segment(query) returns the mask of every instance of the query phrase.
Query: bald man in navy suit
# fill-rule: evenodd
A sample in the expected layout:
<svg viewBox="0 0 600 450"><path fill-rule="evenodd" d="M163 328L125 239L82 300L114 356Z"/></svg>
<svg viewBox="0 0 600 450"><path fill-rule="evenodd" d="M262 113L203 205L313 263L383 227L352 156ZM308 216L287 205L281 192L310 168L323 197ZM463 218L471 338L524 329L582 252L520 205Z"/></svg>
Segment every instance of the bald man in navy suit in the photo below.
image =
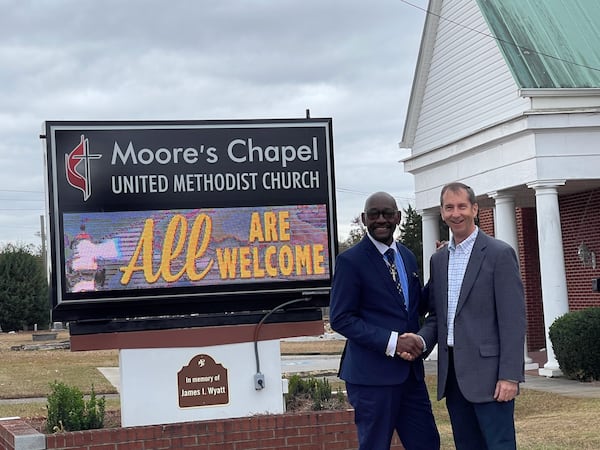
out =
<svg viewBox="0 0 600 450"><path fill-rule="evenodd" d="M359 441L361 450L389 450L394 429L406 450L439 450L440 442L424 378L424 367L421 352L422 344L409 337L401 337L406 333L418 331L421 288L416 259L413 253L403 245L394 241L393 235L400 222L400 216L395 199L387 193L378 192L368 197L361 217L368 234L357 244L337 257L331 295L330 320L332 328L347 338L338 376L346 382L348 398L354 409ZM389 259L385 254L390 248L393 252Z"/></svg>

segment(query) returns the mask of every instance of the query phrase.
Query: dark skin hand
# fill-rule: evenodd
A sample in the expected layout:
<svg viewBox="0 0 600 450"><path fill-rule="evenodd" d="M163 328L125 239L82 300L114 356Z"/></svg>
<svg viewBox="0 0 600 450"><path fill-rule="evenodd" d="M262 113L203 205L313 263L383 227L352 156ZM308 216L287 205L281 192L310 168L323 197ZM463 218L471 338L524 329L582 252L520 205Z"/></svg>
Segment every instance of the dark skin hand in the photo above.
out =
<svg viewBox="0 0 600 450"><path fill-rule="evenodd" d="M407 361L413 361L422 354L422 342L416 334L410 333L405 333L398 337L398 343L396 349L396 354ZM507 402L513 400L518 393L518 389L519 383L507 380L499 380L496 385L494 396L494 399L499 402Z"/></svg>
<svg viewBox="0 0 600 450"><path fill-rule="evenodd" d="M405 360L412 361L421 356L423 348L423 345L421 340L416 334L412 333L404 333L398 337L396 348L396 354Z"/></svg>
<svg viewBox="0 0 600 450"><path fill-rule="evenodd" d="M412 361L421 356L423 349L423 344L420 338L415 333L405 333L399 336L396 348L396 355L408 361ZM449 241L442 241L436 240L436 251L447 245Z"/></svg>

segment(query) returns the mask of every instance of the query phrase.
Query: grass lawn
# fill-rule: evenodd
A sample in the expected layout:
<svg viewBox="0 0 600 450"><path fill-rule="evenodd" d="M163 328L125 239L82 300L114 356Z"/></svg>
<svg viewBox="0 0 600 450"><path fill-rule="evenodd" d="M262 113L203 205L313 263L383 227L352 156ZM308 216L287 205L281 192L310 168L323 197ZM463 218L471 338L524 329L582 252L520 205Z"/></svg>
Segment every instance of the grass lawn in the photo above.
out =
<svg viewBox="0 0 600 450"><path fill-rule="evenodd" d="M97 394L117 393L116 389L100 374L96 367L118 367L118 350L110 350L87 352L72 352L68 350L11 350L14 346L57 343L69 339L68 332L59 332L56 341L33 342L31 332L25 332L12 334L6 333L0 333L0 356L2 363L0 367L0 399L38 397L47 396L50 391L50 383L54 381L60 381L71 386L76 386L84 392L89 392L92 385Z"/></svg>
<svg viewBox="0 0 600 450"><path fill-rule="evenodd" d="M600 450L600 429L597 425L600 417L600 399L583 399L563 396L556 394L525 389L523 388L516 401L515 414L515 421L517 437L518 450ZM454 449L450 421L445 405L445 400L436 401L436 380L433 376L428 378L428 385L434 413L442 442L442 449Z"/></svg>
<svg viewBox="0 0 600 450"><path fill-rule="evenodd" d="M81 352L71 352L67 350L52 350L14 351L11 347L33 344L31 333L0 333L0 399L9 399L29 397L46 397L50 391L49 382L60 381L79 388L85 393L89 393L92 385L97 394L117 394L116 389L102 376L97 367L118 367L118 351L112 350ZM526 389L525 384L516 404L516 421L518 445L520 450L559 450L570 449L593 450L600 449L600 399L580 399ZM316 342L282 342L282 354L304 353L341 353L343 342L339 341L320 340ZM20 402L0 405L0 417L18 416L26 419L37 420L46 417L46 402ZM443 400L439 402L431 400L442 439L442 449L454 449L449 419ZM120 407L118 397L108 396L107 401L107 411L117 415ZM431 398L435 399L435 376L429 376L428 381ZM62 331L54 342L68 340L68 334ZM334 390L342 383L331 383Z"/></svg>

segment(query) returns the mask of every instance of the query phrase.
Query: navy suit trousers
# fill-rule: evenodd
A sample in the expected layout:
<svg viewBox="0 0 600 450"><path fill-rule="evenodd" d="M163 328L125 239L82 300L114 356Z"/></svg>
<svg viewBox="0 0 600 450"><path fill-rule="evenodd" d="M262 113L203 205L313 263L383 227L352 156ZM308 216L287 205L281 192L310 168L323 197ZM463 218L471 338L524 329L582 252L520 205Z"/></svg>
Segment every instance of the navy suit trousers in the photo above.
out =
<svg viewBox="0 0 600 450"><path fill-rule="evenodd" d="M348 398L355 411L355 423L357 427L360 446L359 450L389 450L394 430L396 430L405 450L435 450L440 448L440 439L431 409L431 404L424 380L418 381L411 370L407 379L403 384L377 386L346 383Z"/></svg>

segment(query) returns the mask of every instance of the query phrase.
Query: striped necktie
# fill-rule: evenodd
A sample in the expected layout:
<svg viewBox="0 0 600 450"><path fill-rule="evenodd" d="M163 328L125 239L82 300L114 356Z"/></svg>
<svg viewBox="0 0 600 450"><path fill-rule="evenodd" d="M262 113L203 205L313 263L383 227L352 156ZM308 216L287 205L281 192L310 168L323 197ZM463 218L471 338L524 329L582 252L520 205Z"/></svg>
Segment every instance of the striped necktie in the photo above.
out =
<svg viewBox="0 0 600 450"><path fill-rule="evenodd" d="M395 261L395 251L390 248L385 253L386 258L388 267L390 274L396 285L399 293L404 299L402 288L399 275Z"/></svg>

